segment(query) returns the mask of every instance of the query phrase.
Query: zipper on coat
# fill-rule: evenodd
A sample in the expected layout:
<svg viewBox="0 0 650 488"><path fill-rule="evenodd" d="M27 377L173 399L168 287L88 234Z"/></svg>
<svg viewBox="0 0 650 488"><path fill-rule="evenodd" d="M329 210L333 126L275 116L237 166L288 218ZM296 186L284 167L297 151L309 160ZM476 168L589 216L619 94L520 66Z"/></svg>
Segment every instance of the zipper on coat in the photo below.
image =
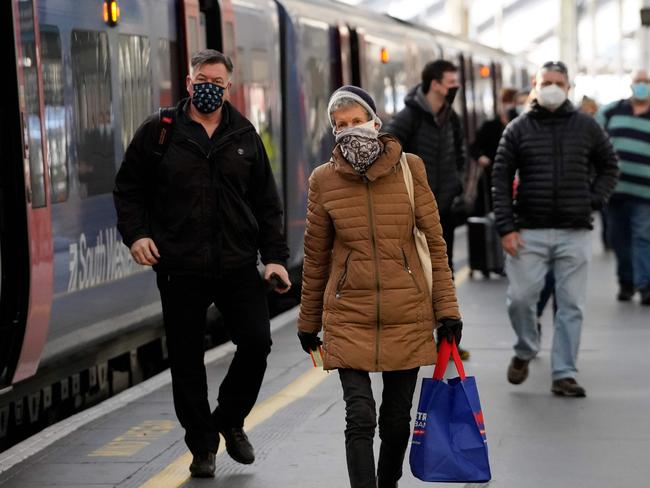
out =
<svg viewBox="0 0 650 488"><path fill-rule="evenodd" d="M403 248L401 248L402 253L404 262L404 267L405 269L411 277L416 288L419 294L420 292L421 294L421 289L415 278L409 265L408 262L406 254Z"/></svg>
<svg viewBox="0 0 650 488"><path fill-rule="evenodd" d="M342 288L347 278L348 272L348 264L352 253L351 249L346 258L343 271L337 283L335 295L336 298L339 299L341 295Z"/></svg>
<svg viewBox="0 0 650 488"><path fill-rule="evenodd" d="M375 268L376 288L376 326L377 330L376 345L376 369L379 370L380 338L381 323L380 316L381 311L380 304L380 290L379 268L377 248L374 219L374 211L372 203L372 199L370 186L370 182L366 180L367 196L367 200L369 211L369 227L371 236L371 240L373 252L373 260Z"/></svg>
<svg viewBox="0 0 650 488"><path fill-rule="evenodd" d="M553 146L553 180L552 203L552 219L554 219L557 212L558 170L558 151L557 130L557 126L553 122L552 126Z"/></svg>

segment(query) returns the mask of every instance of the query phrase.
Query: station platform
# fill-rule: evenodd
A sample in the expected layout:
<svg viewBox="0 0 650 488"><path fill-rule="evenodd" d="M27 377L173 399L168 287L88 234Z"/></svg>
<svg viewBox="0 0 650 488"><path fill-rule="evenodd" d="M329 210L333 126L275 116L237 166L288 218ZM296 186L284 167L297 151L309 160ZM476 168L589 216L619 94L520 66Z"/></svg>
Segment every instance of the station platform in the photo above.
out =
<svg viewBox="0 0 650 488"><path fill-rule="evenodd" d="M637 299L631 303L617 303L613 255L602 252L594 232L594 256L591 264L587 310L579 362L579 380L587 390L586 399L555 398L551 393L549 349L552 335L551 304L542 320L543 350L531 364L530 376L524 384L515 387L506 381L506 370L511 357L514 338L505 309L506 278L469 279L466 266L457 272L458 294L465 325L462 345L472 352L466 364L467 373L477 377L486 425L493 480L484 486L503 488L571 487L622 488L650 486L650 424L646 415L650 408L650 308L640 306ZM257 460L252 466L241 466L230 459L221 446L215 479L189 479L190 456L183 441L183 434L174 414L168 371L56 426L0 454L0 488L73 487L125 487L342 488L348 485L344 448L344 405L338 374L316 370L295 337L295 309L274 319L274 345L259 402L247 420L246 429L256 450ZM206 353L211 399L216 398L217 387L224 375L234 349L229 344ZM411 475L406 461L400 488L412 488L428 486ZM381 375L374 375L373 386L381 389ZM421 376L432 375L432 368L421 368Z"/></svg>

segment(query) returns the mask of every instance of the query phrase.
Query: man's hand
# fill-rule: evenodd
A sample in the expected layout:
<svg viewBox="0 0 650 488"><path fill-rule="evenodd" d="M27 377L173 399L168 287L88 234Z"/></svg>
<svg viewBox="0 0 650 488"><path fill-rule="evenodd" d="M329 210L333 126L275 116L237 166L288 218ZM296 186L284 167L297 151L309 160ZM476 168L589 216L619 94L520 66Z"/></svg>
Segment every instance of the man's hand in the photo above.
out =
<svg viewBox="0 0 650 488"><path fill-rule="evenodd" d="M490 158L484 155L483 155L479 157L477 161L480 166L484 168L490 165L492 162Z"/></svg>
<svg viewBox="0 0 650 488"><path fill-rule="evenodd" d="M517 255L518 251L524 244L524 242L519 232L513 231L503 236L501 239L502 246L506 253L507 253L513 257Z"/></svg>
<svg viewBox="0 0 650 488"><path fill-rule="evenodd" d="M149 238L142 238L135 241L132 245L130 249L131 254L136 262L141 265L151 266L157 264L160 257L158 250L153 240Z"/></svg>
<svg viewBox="0 0 650 488"><path fill-rule="evenodd" d="M287 270L281 265L272 263L270 263L265 267L264 278L268 282L273 273L277 274L280 279L284 282L289 285L287 288L282 289L275 287L274 291L280 294L286 293L290 290L291 286Z"/></svg>

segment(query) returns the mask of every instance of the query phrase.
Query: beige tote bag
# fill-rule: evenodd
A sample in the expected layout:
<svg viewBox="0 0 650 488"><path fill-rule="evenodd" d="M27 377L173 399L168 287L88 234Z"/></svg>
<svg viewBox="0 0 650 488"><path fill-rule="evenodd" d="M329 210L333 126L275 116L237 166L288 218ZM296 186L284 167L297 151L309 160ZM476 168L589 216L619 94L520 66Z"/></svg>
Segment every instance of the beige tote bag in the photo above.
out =
<svg viewBox="0 0 650 488"><path fill-rule="evenodd" d="M402 152L400 160L401 165L414 219L413 233L418 255L428 286L430 294L432 293L433 280L432 273L432 264L426 236L416 225L414 193L414 187L413 178L406 157L406 153Z"/></svg>

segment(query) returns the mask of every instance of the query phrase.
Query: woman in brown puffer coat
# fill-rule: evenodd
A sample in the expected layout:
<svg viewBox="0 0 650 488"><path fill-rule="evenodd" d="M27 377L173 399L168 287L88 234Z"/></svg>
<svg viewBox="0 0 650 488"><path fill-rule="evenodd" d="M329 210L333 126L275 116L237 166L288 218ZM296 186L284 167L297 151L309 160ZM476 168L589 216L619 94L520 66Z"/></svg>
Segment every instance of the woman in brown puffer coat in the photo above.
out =
<svg viewBox="0 0 650 488"><path fill-rule="evenodd" d="M332 95L327 109L338 142L330 161L315 169L310 178L301 306L297 332L303 348L307 353L322 344L317 334L324 330L324 369L339 369L346 409L346 454L351 488L394 488L402 474L402 465L410 433L410 412L419 367L435 363L437 353L432 331L439 325L436 336L459 342L462 326L435 200L429 188L423 163L419 157L408 153L407 161L413 177L415 204L415 222L400 163L401 145L390 135L377 135L382 123L375 113L375 103L370 95L359 87L343 86ZM377 421L368 372L382 372L384 386L379 418L380 455L376 476L373 451L373 439ZM431 295L419 260L413 236L414 224L426 235L432 262L433 290Z"/></svg>

